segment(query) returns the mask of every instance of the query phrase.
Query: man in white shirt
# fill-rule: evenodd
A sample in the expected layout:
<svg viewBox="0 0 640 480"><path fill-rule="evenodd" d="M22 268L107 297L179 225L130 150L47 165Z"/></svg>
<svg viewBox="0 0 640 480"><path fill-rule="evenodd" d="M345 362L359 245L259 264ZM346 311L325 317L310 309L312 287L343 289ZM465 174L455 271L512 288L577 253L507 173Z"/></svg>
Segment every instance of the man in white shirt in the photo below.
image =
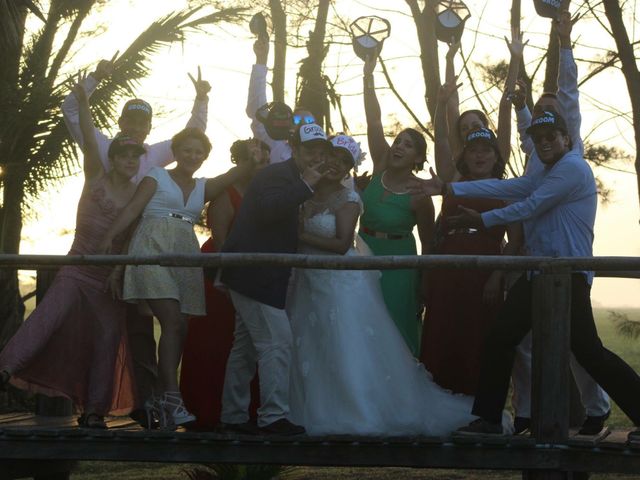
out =
<svg viewBox="0 0 640 480"><path fill-rule="evenodd" d="M290 159L292 155L292 151L289 143L285 140L275 140L268 135L265 127L256 115L257 110L267 104L266 91L266 77L268 69L266 65L269 51L269 38L265 36L257 39L253 46L256 57L256 61L252 68L250 80L247 105L246 110L247 115L251 120L251 127L254 137L264 142L270 146L271 150L271 164L286 161ZM312 113L303 108L296 108L293 112L291 131L301 124L309 124L316 123Z"/></svg>
<svg viewBox="0 0 640 480"><path fill-rule="evenodd" d="M524 221L530 222L530 233L524 238L527 254L533 256L592 257L593 230L597 205L597 191L592 171L582 157L572 149L572 141L563 118L557 112L545 111L535 117L527 131L534 143L537 154L544 168L524 177L502 180L486 180L446 184L436 177L421 183L424 192L431 195L439 194L500 199L512 202L506 207L482 213L464 208L462 214L451 219L455 227L486 227ZM480 418L458 431L464 434L502 434L501 418L508 391L515 348L531 328L532 289L530 275L524 273L509 291L504 304L487 338L481 363L481 374L472 412ZM591 307L590 294L593 272L575 272L572 276L571 309L571 348L577 360L616 402L635 425L640 425L640 377L622 360L603 346L598 336ZM640 440L640 429L630 433L630 439Z"/></svg>
<svg viewBox="0 0 640 480"><path fill-rule="evenodd" d="M151 397L157 374L156 347L153 331L152 317L139 314L133 305L127 309L127 324L130 346L133 359L136 388L139 403L131 414L132 418L147 427L147 417L143 409L145 401ZM165 167L174 161L170 139L152 144L144 143L151 130L152 122L152 108L145 100L133 99L126 102L118 121L121 133L132 137L144 144L145 152L140 158L140 167L134 179L136 183L140 182L151 168L156 166ZM196 92L191 118L186 125L205 131L207 123L209 83L202 79L199 68L197 80L189 75ZM72 92L64 100L61 107L66 125L76 143L82 146L82 136L79 123L79 105L76 97ZM95 91L100 81L110 76L114 67L113 60L100 60L94 72L87 76L83 86L89 97ZM112 139L96 128L96 136L101 160L107 171L111 168L107 154Z"/></svg>
<svg viewBox="0 0 640 480"><path fill-rule="evenodd" d="M554 21L554 31L558 36L560 45L559 58L558 93L544 92L534 106L534 115L549 110L559 112L566 121L567 130L572 142L571 150L580 156L584 155L584 145L580 134L581 124L577 69L573 54L571 39L572 23L569 11L562 11L558 20ZM581 434L592 435L600 432L611 411L610 400L605 391L585 372L572 355L570 364L587 416L580 431ZM524 175L530 175L545 168L537 153L534 144L527 130L531 123L532 115L525 103L526 93L522 87L514 97L519 135L523 152L529 156ZM526 385L531 375L531 343L529 337L519 349L520 354L516 356L513 373L518 385ZM514 407L517 412L530 411L531 399L530 390L526 392L515 392ZM516 417L515 422L516 431L523 429L519 425L528 426L529 418ZM531 233L531 222L523 222L525 237ZM528 358L529 362L523 361Z"/></svg>

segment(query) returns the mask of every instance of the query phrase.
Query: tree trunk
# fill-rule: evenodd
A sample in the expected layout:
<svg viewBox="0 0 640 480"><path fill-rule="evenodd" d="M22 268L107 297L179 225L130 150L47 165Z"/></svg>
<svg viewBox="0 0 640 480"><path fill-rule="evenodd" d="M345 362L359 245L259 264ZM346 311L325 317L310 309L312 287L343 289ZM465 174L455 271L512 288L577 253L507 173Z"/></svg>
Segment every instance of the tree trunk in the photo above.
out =
<svg viewBox="0 0 640 480"><path fill-rule="evenodd" d="M0 240L0 252L14 254L19 252L22 224L21 207L24 193L22 177L18 175L11 175L11 170L5 172L3 184L3 210ZM20 295L17 270L4 268L0 270L0 350L5 345L23 321L25 308Z"/></svg>
<svg viewBox="0 0 640 480"><path fill-rule="evenodd" d="M406 0L411 12L416 28L420 49L420 56L425 87L426 87L425 100L427 108L431 117L434 118L437 99L437 94L441 84L437 43L435 32L435 26L436 20L434 7L437 2L434 0L426 0L424 10L420 10L417 0Z"/></svg>
<svg viewBox="0 0 640 480"><path fill-rule="evenodd" d="M300 68L301 86L297 104L310 111L314 116L318 124L324 127L329 121L329 105L327 97L326 85L322 73L322 64L328 50L325 44L325 35L329 4L330 0L320 0L316 17L315 26L307 44L308 57L303 60Z"/></svg>
<svg viewBox="0 0 640 480"><path fill-rule="evenodd" d="M272 81L273 101L284 102L285 68L286 66L286 54L287 44L286 37L287 33L286 14L279 0L269 0L272 21L274 33L274 61Z"/></svg>
<svg viewBox="0 0 640 480"><path fill-rule="evenodd" d="M605 14L611 27L611 31L617 47L622 67L622 71L627 85L632 109L634 132L634 136L636 145L635 160L635 168L637 177L638 191L638 197L640 202L640 97L637 92L640 92L640 73L637 66L634 50L629 38L623 19L622 10L620 6L620 2L616 0L603 0Z"/></svg>

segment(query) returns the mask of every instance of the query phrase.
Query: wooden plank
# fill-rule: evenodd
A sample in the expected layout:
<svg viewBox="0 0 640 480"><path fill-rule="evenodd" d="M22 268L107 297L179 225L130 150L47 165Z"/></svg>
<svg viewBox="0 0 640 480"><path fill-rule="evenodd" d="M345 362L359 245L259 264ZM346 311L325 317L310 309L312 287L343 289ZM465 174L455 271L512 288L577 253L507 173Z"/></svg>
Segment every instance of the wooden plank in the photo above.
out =
<svg viewBox="0 0 640 480"><path fill-rule="evenodd" d="M555 267L533 277L532 318L533 349L532 354L532 433L538 443L567 442L569 427L569 387L570 373L569 369L570 337L571 276L569 270L563 267Z"/></svg>
<svg viewBox="0 0 640 480"><path fill-rule="evenodd" d="M4 414L0 415L0 425L13 422L14 421L18 421L33 417L33 413L27 412L16 412L12 413Z"/></svg>
<svg viewBox="0 0 640 480"><path fill-rule="evenodd" d="M122 436L122 431L114 430L112 436L88 432L84 437L68 436L63 432L57 437L32 434L28 431L16 436L0 434L0 459L44 460L48 459L198 463L228 463L345 466L385 466L433 468L482 469L553 471L607 471L621 473L637 473L640 469L640 452L611 450L595 448L574 448L563 446L537 444L523 448L482 444L460 445L449 443L434 445L416 442L395 444L392 440L380 443L340 442L306 443L296 440L274 442L270 439L251 443L220 436L203 435L199 442L194 434L175 434L169 441L162 435L151 435L147 432L131 432L131 436Z"/></svg>

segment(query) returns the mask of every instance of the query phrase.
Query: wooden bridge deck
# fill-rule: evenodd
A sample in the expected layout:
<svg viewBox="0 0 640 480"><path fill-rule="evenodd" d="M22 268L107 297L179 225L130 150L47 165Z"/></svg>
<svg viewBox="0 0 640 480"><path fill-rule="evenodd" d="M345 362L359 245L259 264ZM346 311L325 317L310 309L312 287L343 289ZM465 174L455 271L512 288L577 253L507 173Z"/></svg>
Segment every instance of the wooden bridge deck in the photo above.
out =
<svg viewBox="0 0 640 480"><path fill-rule="evenodd" d="M390 466L471 469L539 470L640 473L640 445L628 444L626 438L628 431L614 431L600 438L573 435L564 444L539 444L529 436L428 437L382 438L343 436L319 437L286 437L233 435L210 432L172 431L145 431L126 418L113 418L108 420L109 430L96 430L77 427L76 417L42 417L27 413L0 415L0 468L4 462L27 461L56 461L87 460L198 463L244 463L332 466Z"/></svg>

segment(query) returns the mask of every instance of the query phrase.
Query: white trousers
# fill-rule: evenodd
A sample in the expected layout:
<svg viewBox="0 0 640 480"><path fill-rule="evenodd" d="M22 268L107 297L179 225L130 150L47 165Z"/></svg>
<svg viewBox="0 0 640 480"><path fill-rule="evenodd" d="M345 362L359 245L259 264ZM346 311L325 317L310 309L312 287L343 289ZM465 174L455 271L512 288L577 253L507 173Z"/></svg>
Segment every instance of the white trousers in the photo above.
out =
<svg viewBox="0 0 640 480"><path fill-rule="evenodd" d="M516 416L531 418L531 362L532 336L530 331L517 348L512 372L513 390L512 403ZM602 389L582 367L571 352L570 359L570 366L580 393L582 403L588 416L604 416L611 408L609 397L606 392Z"/></svg>
<svg viewBox="0 0 640 480"><path fill-rule="evenodd" d="M234 334L234 342L227 362L222 399L221 422L235 424L248 422L248 410L250 403L250 383L255 373L256 362L259 369L260 391L261 406L258 410L258 426L262 427L287 416L289 412L289 389L292 337L290 323L285 311L259 302L230 289L231 298L237 313Z"/></svg>

